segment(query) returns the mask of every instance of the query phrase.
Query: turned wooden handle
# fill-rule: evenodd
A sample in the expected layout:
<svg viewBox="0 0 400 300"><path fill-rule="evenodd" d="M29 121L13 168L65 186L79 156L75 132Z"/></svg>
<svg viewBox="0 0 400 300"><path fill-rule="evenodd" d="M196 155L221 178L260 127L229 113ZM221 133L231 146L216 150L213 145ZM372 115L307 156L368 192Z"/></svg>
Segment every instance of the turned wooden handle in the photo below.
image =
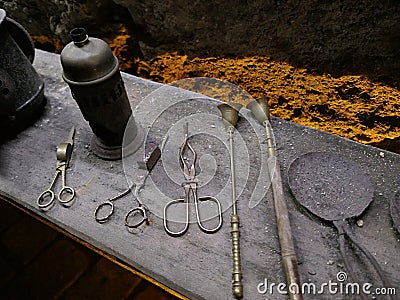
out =
<svg viewBox="0 0 400 300"><path fill-rule="evenodd" d="M288 287L293 284L297 285L301 291L300 279L296 255L293 240L286 201L283 194L281 175L280 169L277 160L271 160L269 163L269 167L273 194L275 211L279 238L281 250L281 254ZM302 300L302 294L289 293L290 300Z"/></svg>

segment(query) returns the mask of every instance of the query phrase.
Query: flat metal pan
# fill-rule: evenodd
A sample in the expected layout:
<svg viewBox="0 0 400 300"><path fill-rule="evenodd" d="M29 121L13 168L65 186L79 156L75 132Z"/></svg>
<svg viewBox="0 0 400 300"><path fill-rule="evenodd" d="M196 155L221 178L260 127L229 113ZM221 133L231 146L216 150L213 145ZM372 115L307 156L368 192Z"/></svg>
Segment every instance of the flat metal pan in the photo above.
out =
<svg viewBox="0 0 400 300"><path fill-rule="evenodd" d="M339 232L339 248L346 268L353 279L357 279L352 267L352 260L349 259L350 253L347 253L345 245L346 239L351 241L366 257L375 269L385 286L390 286L383 271L376 260L366 248L362 246L355 235L353 234L351 226L346 220L355 217L360 216L373 200L374 191L374 187L367 175L359 165L353 161L337 154L328 152L310 152L299 157L293 161L290 167L288 176L290 188L298 203L316 216L326 221L332 222Z"/></svg>
<svg viewBox="0 0 400 300"><path fill-rule="evenodd" d="M312 213L317 216L327 221L333 221L347 219L361 215L373 200L374 188L369 178L360 166L353 161L333 153L325 152L311 152L298 157L291 165L289 171L289 181L290 187L298 202Z"/></svg>

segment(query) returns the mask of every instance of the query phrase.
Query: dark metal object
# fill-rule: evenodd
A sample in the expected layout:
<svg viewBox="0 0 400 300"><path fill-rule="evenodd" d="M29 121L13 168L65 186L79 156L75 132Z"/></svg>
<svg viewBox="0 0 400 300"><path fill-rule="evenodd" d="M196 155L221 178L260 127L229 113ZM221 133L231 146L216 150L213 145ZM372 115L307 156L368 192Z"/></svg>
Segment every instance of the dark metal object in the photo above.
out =
<svg viewBox="0 0 400 300"><path fill-rule="evenodd" d="M5 25L7 29L7 30L18 46L30 62L33 63L35 55L35 49L34 44L28 32L19 23L14 20L10 18L6 17L5 21Z"/></svg>
<svg viewBox="0 0 400 300"><path fill-rule="evenodd" d="M221 111L222 119L229 133L230 152L230 167L231 173L232 195L232 205L231 224L232 246L233 265L232 280L232 290L233 296L237 299L243 298L242 270L241 272L240 242L240 222L237 209L236 187L234 158L233 149L233 134L238 120L239 112L243 105L236 103L224 103L217 106L220 111Z"/></svg>
<svg viewBox="0 0 400 300"><path fill-rule="evenodd" d="M3 139L11 137L32 123L42 114L45 102L44 99L44 83L36 72L32 65L34 57L34 48L33 43L29 35L23 27L15 21L6 17L6 12L0 8L0 109L0 124L1 138Z"/></svg>
<svg viewBox="0 0 400 300"><path fill-rule="evenodd" d="M339 232L339 243L340 249L345 266L351 276L356 279L355 273L352 269L348 254L345 248L345 238L349 239L358 248L362 251L376 270L382 281L387 288L390 285L378 263L372 255L359 242L351 230L351 226L347 221L347 219L360 216L373 200L374 188L369 178L358 164L353 161L333 153L323 152L312 152L303 155L295 160L291 165L289 169L289 181L290 187L297 201L310 212L315 215L326 221L331 221Z"/></svg>
<svg viewBox="0 0 400 300"><path fill-rule="evenodd" d="M91 145L93 152L101 158L113 160L122 158L122 145L125 128L132 113L129 101L119 69L118 59L112 54L111 50L103 40L87 36L85 29L81 28L76 28L71 31L71 35L73 42L69 43L63 50L61 54L61 61L63 68L63 79L67 82L71 89L72 95L78 104L81 111L84 117L89 123L94 133ZM131 140L125 143L129 145L125 154L131 154L139 148L141 142L138 133L138 127L130 125L132 131L129 136Z"/></svg>
<svg viewBox="0 0 400 300"><path fill-rule="evenodd" d="M266 97L264 97L251 101L247 106L258 121L265 126L266 132L266 137L268 149L268 166L269 174L272 186L275 211L277 222L278 232L281 250L281 255L288 287L294 285L300 286L300 277L298 269L297 257L295 251L291 228L286 200L283 193L281 174L278 160L276 156L272 127L269 121L269 111ZM292 293L290 290L289 294L290 300L301 300L303 296L299 293Z"/></svg>
<svg viewBox="0 0 400 300"><path fill-rule="evenodd" d="M393 222L394 227L396 228L399 234L400 234L400 191L397 191L394 198L391 201L390 207L390 211Z"/></svg>

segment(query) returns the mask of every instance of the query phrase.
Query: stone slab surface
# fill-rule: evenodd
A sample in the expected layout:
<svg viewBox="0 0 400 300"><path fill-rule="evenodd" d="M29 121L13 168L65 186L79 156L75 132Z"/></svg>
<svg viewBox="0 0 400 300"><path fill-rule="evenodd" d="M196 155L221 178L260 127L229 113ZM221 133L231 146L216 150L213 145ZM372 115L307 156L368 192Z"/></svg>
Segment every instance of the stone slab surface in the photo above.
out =
<svg viewBox="0 0 400 300"><path fill-rule="evenodd" d="M135 115L145 132L146 147L160 143L168 135L161 161L153 170L151 178L141 195L151 211L151 224L133 233L127 231L124 225L125 212L137 204L131 194L115 203L116 209L112 219L106 224L96 223L92 214L99 204L127 188L128 182L140 174L132 159L111 162L98 159L90 150L91 129L82 117L77 105L72 98L68 87L62 80L59 56L37 50L35 67L46 82L45 93L48 103L42 117L32 126L0 146L0 194L107 253L113 255L125 264L140 271L191 299L231 299L231 278L232 266L229 216L230 186L227 148L215 100L174 88L160 89L161 85L125 74L123 76ZM302 281L314 283L317 287L330 280L336 281L336 274L344 269L338 248L337 233L333 226L311 217L295 204L287 183L287 171L291 162L302 154L313 151L329 151L337 153L357 162L370 177L375 188L374 201L362 216L364 227L353 226L354 233L377 260L400 293L400 242L389 214L389 204L399 185L400 156L322 132L273 118L272 123L275 134L284 190L288 203ZM265 179L263 164L264 142L257 141L263 128L253 122L248 110L241 110L242 117L235 135L235 147L238 183L238 208L241 221L241 243L244 291L245 299L287 299L275 290L273 294L261 294L257 287L266 280L276 283L285 282L281 259L271 192L262 183ZM169 236L163 230L161 210L167 200L183 196L182 184L183 178L178 161L178 150L183 136L182 125L188 120L192 146L199 152L199 195L217 195L224 208L224 223L221 230L211 236L202 232L192 223L187 234L177 239ZM71 126L76 126L75 146L66 183L76 188L76 202L68 209L58 204L45 213L36 207L36 198L49 183L54 172L56 146L65 140ZM380 286L370 267L354 253L354 261L359 263L356 269L365 281ZM305 299L348 299L346 295L326 293L321 295L307 295ZM204 118L197 121L189 116L204 114ZM159 99L165 99L164 105Z"/></svg>

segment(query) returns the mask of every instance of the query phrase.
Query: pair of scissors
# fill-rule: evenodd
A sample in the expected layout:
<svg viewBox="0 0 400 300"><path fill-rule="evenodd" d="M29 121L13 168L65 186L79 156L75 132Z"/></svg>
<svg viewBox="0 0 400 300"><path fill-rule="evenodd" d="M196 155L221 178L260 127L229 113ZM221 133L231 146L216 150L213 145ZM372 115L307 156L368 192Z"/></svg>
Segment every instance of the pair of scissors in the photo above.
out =
<svg viewBox="0 0 400 300"><path fill-rule="evenodd" d="M110 199L99 205L96 209L94 213L95 220L99 223L105 223L110 219L114 212L114 204L113 202L127 195L135 185L134 196L139 205L130 210L125 216L125 226L128 228L136 228L145 223L149 225L148 210L144 204L140 197L140 191L144 186L147 179L151 171L154 167L161 156L161 150L157 146L150 155L144 164L143 168L147 169L147 173L139 184L132 183L128 189L124 191L120 194ZM101 211L106 210L105 216L101 216Z"/></svg>
<svg viewBox="0 0 400 300"><path fill-rule="evenodd" d="M190 196L192 196L194 200L197 222L200 229L204 232L209 234L217 232L221 228L223 220L222 219L222 212L220 200L212 196L208 196L198 197L197 190L197 186L195 166L197 156L196 152L190 144L188 140L188 122L184 126L184 133L185 131L184 141L180 148L180 161L182 164L185 181L182 185L185 191L185 198L172 200L167 203L164 208L164 230L170 235L176 237L183 235L188 230L189 224L189 208ZM218 207L218 225L215 227L210 229L205 227L203 224L200 216L199 201L212 201L216 203ZM185 215L185 224L183 229L178 231L172 231L168 225L168 218L167 213L171 206L178 203L185 203L186 208ZM185 160L184 153L187 148L191 152L192 157L190 166Z"/></svg>
<svg viewBox="0 0 400 300"><path fill-rule="evenodd" d="M136 228L145 222L149 225L149 221L147 213L147 209L144 205L139 196L140 191L144 185L146 179L149 173L147 173L144 180L143 180L142 184L136 186L134 191L134 195L139 205L130 210L125 216L125 226L129 228ZM99 205L96 209L94 214L95 220L99 223L105 223L110 219L114 212L114 204L113 202L127 195L131 190L135 184L132 184L129 188L120 194L114 197L109 199L105 202ZM107 209L109 210L104 216L100 216L100 211ZM132 216L132 220L136 215L140 215L140 218L130 222Z"/></svg>
<svg viewBox="0 0 400 300"><path fill-rule="evenodd" d="M75 195L75 190L71 187L66 185L66 169L68 168L72 153L74 144L75 127L72 127L69 134L68 139L65 143L61 143L57 146L56 155L57 160L56 169L55 173L52 179L49 187L39 195L36 202L39 208L44 210L48 208L54 204L56 198L54 193L52 189L56 182L59 175L61 175L62 179L62 186L57 196L57 200L64 206L69 206L73 200Z"/></svg>

